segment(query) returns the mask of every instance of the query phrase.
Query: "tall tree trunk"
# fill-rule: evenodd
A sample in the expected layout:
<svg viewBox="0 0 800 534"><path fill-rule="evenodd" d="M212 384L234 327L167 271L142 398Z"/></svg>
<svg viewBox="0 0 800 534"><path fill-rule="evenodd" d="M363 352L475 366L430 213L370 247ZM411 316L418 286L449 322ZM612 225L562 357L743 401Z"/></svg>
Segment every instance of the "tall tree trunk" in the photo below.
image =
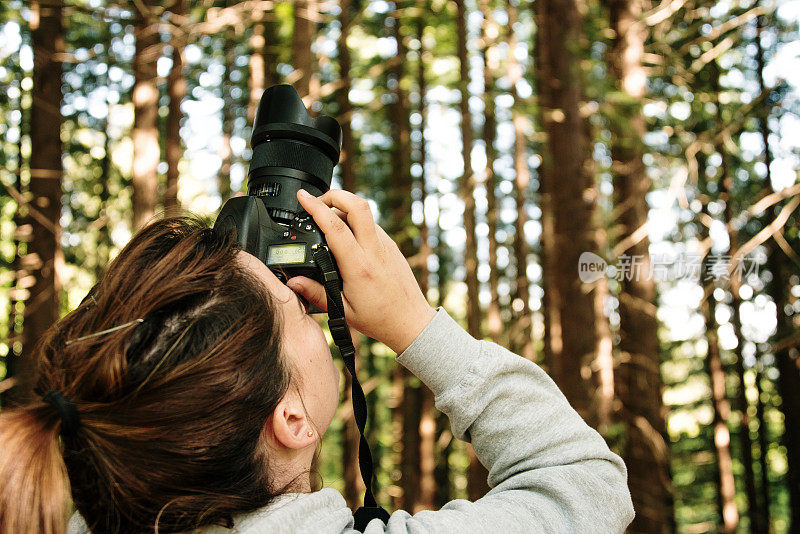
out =
<svg viewBox="0 0 800 534"><path fill-rule="evenodd" d="M391 212L392 222L390 235L397 241L401 251L408 259L416 252L410 229L413 225L411 216L413 179L411 173L411 144L410 105L404 83L405 66L407 61L407 51L403 38L400 15L405 3L398 2L396 11L390 15L393 19L392 34L397 44L397 54L389 68L390 79L389 86L394 94L390 108L393 144L392 155L393 181L388 196ZM398 365L394 373L395 389L399 397L394 417L395 421L395 430L401 433L396 437L400 444L400 495L396 502L398 508L413 510L416 505L420 480L420 462L419 433L422 398L419 384L405 368Z"/></svg>
<svg viewBox="0 0 800 534"><path fill-rule="evenodd" d="M624 101L611 119L612 135L612 169L616 208L619 212L620 240L632 241L621 253L636 259L638 272L632 277L622 277L619 297L620 335L619 349L623 357L615 372L615 388L622 405L622 418L626 431L626 444L622 454L628 468L628 479L636 515L628 530L633 533L661 533L669 530L673 512L670 499L669 454L663 401L656 313L657 306L655 281L649 275L651 268L647 230L648 210L646 197L652 183L645 171L642 140L647 130L642 109L647 77L643 64L644 46L649 31L642 18L642 0L605 0L614 37L607 58L609 72ZM638 420L644 421L652 431L648 433L634 423Z"/></svg>
<svg viewBox="0 0 800 534"><path fill-rule="evenodd" d="M135 81L133 91L134 114L133 137L133 226L136 231L153 217L156 209L158 181L157 167L160 160L160 146L158 140L158 96L156 63L161 50L157 25L152 19L151 9L155 6L151 0L143 0L137 5L135 33L136 45L133 66Z"/></svg>
<svg viewBox="0 0 800 534"><path fill-rule="evenodd" d="M747 499L747 514L749 518L749 529L752 534L766 534L768 529L757 503L757 498L750 432L749 404L746 395L745 371L743 349L744 341L741 325L741 300L739 292L742 281L734 274L729 278L732 312L731 323L738 341L734 351L735 363L736 393L734 400L734 407L740 413L741 426L738 436L744 473L745 491ZM723 142L719 142L715 148L721 156L719 191L720 198L725 204L723 215L729 238L729 255L732 261L737 261L738 247L738 233L735 226L733 207L734 197L734 180L730 171L729 156ZM721 91L719 80L719 66L713 60L710 66L713 70L712 77L717 108L716 114L718 124L722 124L723 119L722 112L723 105L719 98Z"/></svg>
<svg viewBox="0 0 800 534"><path fill-rule="evenodd" d="M164 197L164 204L165 212L175 212L179 209L178 194L179 166L182 155L182 146L180 132L180 124L182 117L181 104L187 92L187 85L183 72L183 62L182 57L185 39L186 28L182 28L178 35L174 35L171 41L172 49L172 65L167 80L167 91L169 102L166 127L165 156L167 165L166 182ZM172 12L179 21L186 15L186 0L176 0L172 8Z"/></svg>
<svg viewBox="0 0 800 534"><path fill-rule="evenodd" d="M717 466L719 510L721 515L720 531L731 534L737 531L739 519L738 511L735 501L735 484L732 466L732 459L730 447L730 432L726 423L730 416L730 406L727 399L725 389L725 374L721 360L717 328L715 320L716 303L712 294L703 302L703 313L706 323L706 334L708 345L708 352L706 358L706 368L709 376L712 401L714 411L713 422L713 432L715 455Z"/></svg>
<svg viewBox="0 0 800 534"><path fill-rule="evenodd" d="M353 112L353 107L349 99L349 93L351 86L351 56L347 41L350 31L352 17L351 10L351 0L340 0L340 34L337 42L337 46L340 78L342 85L336 94L340 122L342 126L342 139L341 164L342 188L347 191L356 192L356 176L353 158L355 150L355 143L351 124Z"/></svg>
<svg viewBox="0 0 800 534"><path fill-rule="evenodd" d="M776 306L777 326L772 341L775 351L775 365L778 371L777 387L781 400L781 408L784 418L784 432L782 441L786 451L787 462L786 483L789 494L790 523L788 532L800 532L800 426L800 365L800 349L786 342L797 330L797 326L792 324L792 305L789 300L788 279L795 272L788 264L786 255L774 242L770 242L767 265L772 275L768 288L769 294Z"/></svg>
<svg viewBox="0 0 800 534"><path fill-rule="evenodd" d="M27 207L26 225L30 224L31 238L20 264L27 270L26 276L33 278L24 306L21 356L11 367L9 375L14 377L17 386L8 399L12 402L23 402L36 374L35 350L45 331L59 318L61 282L60 273L63 263L63 254L60 247L61 233L60 221L62 186L61 101L62 65L60 56L64 53L64 31L62 25L62 1L44 3L34 0L31 4L32 17L30 21L34 59L32 99L30 114L30 179L28 187L31 200Z"/></svg>
<svg viewBox="0 0 800 534"><path fill-rule="evenodd" d="M266 87L264 55L265 45L265 28L263 20L264 16L263 10L257 9L251 14L252 28L249 40L250 55L249 60L249 76L248 80L249 94L249 99L247 111L247 120L249 125L253 125L259 102Z"/></svg>
<svg viewBox="0 0 800 534"><path fill-rule="evenodd" d="M234 126L234 107L236 103L233 98L231 91L233 84L231 77L232 72L236 69L235 61L236 57L236 50L234 44L234 38L232 30L226 30L224 41L224 71L220 87L222 100L222 142L219 153L222 162L217 177L217 187L222 205L231 197L232 189L230 177L233 161L231 142Z"/></svg>
<svg viewBox="0 0 800 534"><path fill-rule="evenodd" d="M111 136L109 132L109 122L114 104L111 99L111 91L112 83L109 72L116 63L112 46L113 36L110 23L107 27L105 47L106 59L106 70L103 82L109 89L106 100L106 114L101 127L104 134L103 145L103 158L101 164L100 189L99 197L100 203L98 215L101 225L98 229L98 240L96 253L95 280L99 281L104 273L110 258L110 254L113 244L110 230L111 226L110 213L108 206L110 195L109 187L111 183L111 173L113 166L112 155Z"/></svg>
<svg viewBox="0 0 800 534"><path fill-rule="evenodd" d="M499 280L497 230L498 222L497 193L496 195L497 179L493 166L497 158L497 151L494 145L497 134L497 121L495 115L495 86L499 68L499 59L495 42L499 33L499 28L491 13L492 6L490 0L480 0L479 4L483 17L481 28L482 45L481 50L484 67L484 110L483 139L487 159L485 181L487 200L487 217L489 245L489 283L491 299L487 311L487 326L489 337L496 343L501 342L502 322L499 300Z"/></svg>
<svg viewBox="0 0 800 534"><path fill-rule="evenodd" d="M506 75L510 84L509 92L514 100L511 111L514 131L514 151L513 156L515 176L514 186L514 197L517 216L514 223L513 247L516 271L515 292L512 308L517 313L514 334L511 340L511 347L513 351L532 361L534 357L532 334L532 320L529 302L529 282L527 274L527 262L529 250L524 228L527 221L526 204L530 180L530 172L527 161L527 139L525 131L528 121L524 113L519 110L520 104L516 84L522 77L522 67L516 59L515 50L518 42L513 29L518 20L517 6L511 1L507 0L508 26L508 42L509 50Z"/></svg>
<svg viewBox="0 0 800 534"><path fill-rule="evenodd" d="M350 33L351 15L351 0L340 0L340 35L337 41L339 66L342 85L336 95L338 107L339 120L342 130L342 147L340 161L343 190L356 192L355 146L351 121L353 109L349 99L351 59L350 51L346 41ZM363 486L360 476L358 460L359 433L353 417L348 417L343 423L343 467L346 499L351 509L359 504L359 496ZM352 378L345 372L345 394L347 403L352 403Z"/></svg>
<svg viewBox="0 0 800 534"><path fill-rule="evenodd" d="M310 94L312 89L312 76L314 71L311 47L315 35L316 0L294 0L294 28L292 40L292 61L295 72L292 73L294 87L308 105L319 97L315 94Z"/></svg>
<svg viewBox="0 0 800 534"><path fill-rule="evenodd" d="M270 13L270 17L268 17L264 24L264 29L265 45L263 49L264 72L266 88L279 83L281 78L277 69L279 52L281 45L279 41L278 28L278 22L275 20L274 13Z"/></svg>
<svg viewBox="0 0 800 534"><path fill-rule="evenodd" d="M434 469L435 490L435 509L441 508L445 504L451 500L450 466L449 461L452 450L452 435L450 431L450 423L446 414L439 412L435 418L436 461ZM441 202L437 196L437 218L435 222L434 231L435 244L433 252L438 260L436 275L437 293L436 306L441 307L446 299L448 284L448 272L449 258L447 254L447 246L443 241L443 233L441 225Z"/></svg>
<svg viewBox="0 0 800 534"><path fill-rule="evenodd" d="M706 285L705 280L714 276L708 254L705 255L700 273L700 280L703 284L706 296L701 303L701 309L705 322L707 346L705 365L709 380L713 413L713 443L718 487L717 498L717 506L720 519L719 531L728 534L735 534L739 521L739 514L735 500L736 494L730 443L732 439L727 425L731 411L726 392L726 377L721 357L716 314L716 300L713 294L715 284L713 280ZM698 174L700 178L701 194L709 195L705 183L706 166L705 155L698 154ZM709 237L708 225L702 223L701 241L708 241ZM703 207L703 213L706 218L710 219L707 203Z"/></svg>
<svg viewBox="0 0 800 534"><path fill-rule="evenodd" d="M429 60L424 44L425 17L421 16L416 19L416 37L420 44L417 66L417 80L418 84L420 121L419 130L419 164L421 168L419 183L423 218L420 229L419 273L418 277L421 289L424 295L428 296L429 278L428 260L431 253L429 230L425 213L425 206L427 202L427 175L425 170L427 161L427 149L424 135L427 122L427 105L426 100L427 88L425 67ZM419 488L415 511L422 509L436 509L436 484L435 477L436 453L435 449L436 433L434 398L431 390L423 384L420 387L421 400L421 412L419 422L419 453L420 463ZM428 12L428 0L422 0L423 14Z"/></svg>
<svg viewBox="0 0 800 534"><path fill-rule="evenodd" d="M763 364L760 355L756 365L755 383L757 396L756 401L756 418L758 422L758 438L759 448L760 486L759 490L760 498L760 505L761 510L760 515L763 519L769 533L770 522L770 498L769 475L769 466L767 452L769 447L768 430L765 412L765 407L761 385L762 381L762 375L761 368Z"/></svg>
<svg viewBox="0 0 800 534"><path fill-rule="evenodd" d="M593 284L582 284L578 276L579 257L584 252L599 252L600 227L596 212L598 192L594 184L594 172L588 122L580 109L583 101L581 72L575 51L582 35L582 23L577 0L539 0L533 4L537 30L536 44L538 90L542 120L547 137L540 174L543 227L543 278L546 301L546 361L549 371L575 409L591 424L596 426L598 421L593 384L589 381L592 365L603 371L603 382L607 389L610 358L610 340L608 320L602 312L602 305L606 296L606 280L602 278Z"/></svg>
<svg viewBox="0 0 800 534"><path fill-rule="evenodd" d="M775 351L776 366L779 373L777 384L781 402L781 410L784 416L784 426L783 443L786 449L787 463L787 473L786 478L789 495L790 522L789 532L800 532L800 393L800 349L784 343L782 348ZM773 345L778 345L796 329L789 314L788 287L787 281L792 270L787 264L785 255L772 239L768 246L768 267L772 275L768 291L776 307L777 317L777 325L773 340ZM766 166L765 184L771 184L770 167L773 159L769 142L769 108L765 108L759 115L759 128L764 148L764 162ZM762 15L757 20L756 46L757 78L761 95L768 90L764 78L765 63L763 46L761 38L766 23Z"/></svg>
<svg viewBox="0 0 800 534"><path fill-rule="evenodd" d="M460 67L459 85L461 95L460 102L463 172L459 186L459 195L464 206L463 220L466 237L464 252L465 278L467 289L466 303L468 332L477 339L481 339L481 313L479 297L478 267L474 189L475 176L472 169L471 154L473 139L471 116L469 109L469 69L467 47L466 9L464 0L454 0L457 8L457 51ZM489 489L487 480L488 472L478 459L469 443L467 447L469 459L468 496L470 500L475 500L486 494Z"/></svg>

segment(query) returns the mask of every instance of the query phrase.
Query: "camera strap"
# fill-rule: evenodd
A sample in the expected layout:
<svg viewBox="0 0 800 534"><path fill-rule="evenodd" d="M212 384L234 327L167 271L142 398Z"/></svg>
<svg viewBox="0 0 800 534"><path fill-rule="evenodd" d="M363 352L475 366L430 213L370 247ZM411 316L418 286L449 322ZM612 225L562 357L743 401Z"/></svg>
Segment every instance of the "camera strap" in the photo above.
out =
<svg viewBox="0 0 800 534"><path fill-rule="evenodd" d="M361 475L365 485L364 506L358 508L354 514L355 522L354 528L362 532L371 519L378 518L385 523L389 520L389 513L377 504L372 490L373 472L373 461L370 449L364 434L367 415L367 408L365 396L357 377L355 366L355 348L346 322L342 297L343 282L339 273L334 259L328 247L324 245L316 247L312 257L322 273L323 285L327 296L328 324L333 340L340 352L343 361L352 379L352 401L354 417L360 434L359 450L359 463Z"/></svg>

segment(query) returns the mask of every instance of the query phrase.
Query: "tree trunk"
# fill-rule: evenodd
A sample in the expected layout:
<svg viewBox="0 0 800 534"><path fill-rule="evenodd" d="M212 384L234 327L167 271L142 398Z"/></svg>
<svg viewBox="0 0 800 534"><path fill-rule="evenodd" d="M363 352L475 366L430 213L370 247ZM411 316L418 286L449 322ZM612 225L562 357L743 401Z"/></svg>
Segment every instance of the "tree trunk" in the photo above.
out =
<svg viewBox="0 0 800 534"><path fill-rule="evenodd" d="M351 86L351 54L346 40L350 34L351 17L351 0L340 0L340 23L341 27L337 45L340 78L342 85L336 94L339 115L338 119L342 128L341 173L343 190L356 192L356 178L355 167L353 159L355 151L355 143L351 124L353 112L353 107L349 99L349 93Z"/></svg>
<svg viewBox="0 0 800 534"><path fill-rule="evenodd" d="M713 432L719 491L718 496L719 501L718 506L721 516L720 532L731 534L737 531L739 519L738 511L735 501L735 487L730 446L730 433L726 423L730 416L730 406L727 399L725 389L725 376L720 355L719 342L717 332L717 326L714 320L716 307L714 296L710 295L703 304L703 312L706 322L706 334L708 345L708 352L706 358L706 367L709 377L714 412L713 423Z"/></svg>
<svg viewBox="0 0 800 534"><path fill-rule="evenodd" d="M631 240L631 244L621 253L636 260L637 274L631 277L621 277L619 298L620 334L619 350L623 357L615 372L615 388L622 405L626 436L626 444L623 453L636 515L628 530L633 533L661 533L669 530L673 513L670 500L669 453L665 419L656 314L657 307L655 282L652 276L647 232L648 210L646 196L652 186L643 162L642 140L647 130L642 109L647 77L643 64L644 46L649 31L642 19L642 0L605 0L614 37L607 58L609 74L625 101L620 110L611 117L614 202L619 214L620 240ZM644 421L653 432L648 436L633 422L638 419Z"/></svg>
<svg viewBox="0 0 800 534"><path fill-rule="evenodd" d="M336 95L339 114L338 118L342 129L342 147L339 167L341 171L342 181L342 189L352 192L356 192L355 147L351 123L352 117L352 106L349 100L351 58L347 40L349 34L351 17L351 0L340 0L340 16L341 32L337 42L340 77L343 85ZM359 504L359 496L364 487L360 477L358 458L358 449L360 436L353 417L348 417L343 424L343 466L345 489L345 497L350 507L355 509ZM345 403L352 403L352 378L345 371Z"/></svg>
<svg viewBox="0 0 800 534"><path fill-rule="evenodd" d="M777 384L781 402L781 410L784 416L784 426L783 443L786 449L787 463L787 472L786 477L789 500L790 517L789 532L800 532L800 394L800 351L796 348L783 343L783 348L775 351L776 366L779 373ZM772 344L778 344L796 330L788 311L789 301L787 282L792 270L786 263L786 257L772 239L768 246L768 267L773 276L768 291L776 306L777 318L777 325ZM769 140L768 107L759 115L759 129L764 147L764 161L766 168L765 184L771 184L771 171L772 156ZM756 45L757 77L761 94L765 94L767 89L764 77L765 61L761 37L765 23L763 16L758 16L757 21Z"/></svg>
<svg viewBox="0 0 800 534"><path fill-rule="evenodd" d="M426 100L427 88L425 67L429 60L424 45L425 17L421 16L416 19L416 36L420 44L417 66L417 77L419 96L420 125L419 163L421 170L419 182L423 218L420 228L420 241L418 279L422 293L428 297L429 279L428 259L431 253L429 241L429 230L425 213L425 205L427 201L427 175L425 170L427 159L427 149L424 135L427 122L427 105ZM414 512L423 509L436 510L436 484L434 471L436 462L435 439L435 423L436 413L433 392L422 383L420 389L420 398L421 411L419 421L419 457L420 461L419 474L419 489ZM428 6L426 0L422 0L423 13L427 13Z"/></svg>
<svg viewBox="0 0 800 534"><path fill-rule="evenodd" d="M479 295L477 244L475 231L476 223L474 191L474 175L471 162L471 154L473 138L471 115L469 109L469 68L467 50L466 8L464 0L455 0L457 11L457 51L460 67L459 85L461 94L460 102L463 172L459 186L459 194L464 206L463 220L466 237L464 252L465 278L467 289L466 303L468 332L477 339L481 339L481 313ZM467 444L469 459L468 495L470 500L475 500L486 494L489 489L487 480L488 472L478 459L471 445Z"/></svg>
<svg viewBox="0 0 800 534"><path fill-rule="evenodd" d="M434 469L435 491L435 509L438 509L451 500L452 495L451 491L449 458L452 451L452 436L448 417L444 413L438 412L435 419L435 464ZM442 307L447 295L450 259L447 246L443 241L443 233L441 225L441 204L438 197L437 218L434 230L435 245L433 252L438 260L436 272L436 288L437 292L436 307Z"/></svg>
<svg viewBox="0 0 800 534"><path fill-rule="evenodd" d="M392 88L393 98L389 110L391 117L393 145L392 156L393 181L388 195L392 221L390 235L394 238L406 258L413 256L416 251L409 229L414 225L411 216L412 207L411 144L410 104L403 82L408 53L402 35L400 14L403 5L398 3L396 11L390 15L393 19L392 33L397 45L397 55L389 68L390 80L388 86ZM396 502L396 507L407 510L415 510L420 480L420 438L419 434L422 400L420 385L404 367L398 366L394 374L395 390L399 396L397 408L394 414L396 431L400 432L396 439L400 444L400 495Z"/></svg>
<svg viewBox="0 0 800 534"><path fill-rule="evenodd" d="M222 144L220 148L219 155L222 161L217 177L217 185L221 206L231 197L232 189L230 176L233 162L231 143L234 126L234 107L236 103L232 97L231 92L232 86L231 75L235 67L236 52L234 44L234 37L231 30L227 30L224 41L225 52L224 61L224 71L220 87L222 100Z"/></svg>
<svg viewBox="0 0 800 534"><path fill-rule="evenodd" d="M292 42L292 61L295 72L292 73L293 85L308 106L317 98L317 94L312 94L312 76L314 71L311 47L315 35L315 24L314 19L317 7L316 0L294 0L294 28Z"/></svg>
<svg viewBox="0 0 800 534"><path fill-rule="evenodd" d="M574 408L591 424L596 426L598 421L591 368L595 365L604 372L603 383L608 387L610 367L610 342L608 320L602 312L606 291L605 279L601 278L592 284L583 284L578 276L579 257L584 252L599 252L600 228L596 212L598 193L594 184L594 172L588 122L581 110L583 99L579 58L573 52L581 39L582 23L576 0L539 0L533 4L537 33L536 41L538 90L542 121L547 137L540 174L543 229L543 278L546 301L546 361L549 371Z"/></svg>
<svg viewBox="0 0 800 534"><path fill-rule="evenodd" d="M706 286L705 279L712 276L711 265L706 253L700 273L700 280L704 287L706 297L701 302L701 310L705 321L706 337L708 347L705 362L706 371L708 375L713 411L713 442L716 465L718 490L717 497L717 507L721 522L719 532L734 534L738 527L739 515L735 499L736 493L730 444L731 438L727 423L730 417L730 406L726 393L726 378L721 357L716 317L716 300L713 294L715 282L711 281ZM705 185L706 164L704 154L699 154L698 159L698 176L700 176L701 194L709 195ZM709 239L708 226L701 223L701 243ZM707 203L703 207L703 215L710 219Z"/></svg>
<svg viewBox="0 0 800 534"><path fill-rule="evenodd" d="M769 293L775 303L777 315L777 327L772 339L773 346L781 347L775 350L775 364L778 371L777 387L781 400L781 408L784 418L784 432L782 441L786 451L787 462L786 483L789 494L789 508L791 512L789 532L797 532L800 528L800 426L800 365L800 352L797 347L784 342L798 330L792 323L791 315L792 305L789 300L788 281L794 271L787 263L787 258L774 241L769 245L768 264L773 279L769 282Z"/></svg>
<svg viewBox="0 0 800 534"><path fill-rule="evenodd" d="M160 146L158 140L158 96L156 63L161 49L157 24L152 20L150 10L153 6L152 0L143 0L137 7L135 34L136 44L133 66L135 81L133 91L134 114L133 137L133 226L136 231L154 216L157 198L158 179L157 168L160 158Z"/></svg>
<svg viewBox="0 0 800 534"><path fill-rule="evenodd" d="M184 45L184 38L181 31L181 35L173 36L171 43L173 49L172 54L172 64L167 81L167 90L169 101L166 129L165 154L167 164L166 183L164 198L164 204L165 212L175 212L179 209L178 194L179 164L183 154L180 132L180 124L182 117L181 104L186 95L187 85L183 72L183 62L182 57ZM186 0L176 0L171 12L180 19L186 15Z"/></svg>
<svg viewBox="0 0 800 534"><path fill-rule="evenodd" d="M769 447L768 430L765 414L765 408L762 389L761 387L762 377L761 367L763 363L760 356L756 364L755 384L757 396L756 405L756 416L758 423L759 458L760 476L760 514L769 533L770 515L769 511L770 503L769 468L767 453Z"/></svg>
<svg viewBox="0 0 800 534"><path fill-rule="evenodd" d="M278 61L278 55L281 45L279 41L278 28L278 24L274 18L274 13L264 22L264 29L265 45L263 50L265 81L267 87L280 83L280 76L277 69Z"/></svg>
<svg viewBox="0 0 800 534"><path fill-rule="evenodd" d="M499 60L495 44L496 38L499 34L499 27L493 19L489 0L480 0L479 4L483 17L481 32L482 46L481 50L484 67L484 112L483 137L487 161L486 168L485 184L487 199L487 217L489 245L489 283L491 299L487 311L487 327L490 340L500 344L503 325L500 311L499 294L498 244L497 239L498 215L496 190L497 178L493 168L494 163L497 158L497 151L494 145L497 134L497 121L495 115L495 85L499 67Z"/></svg>
<svg viewBox="0 0 800 534"><path fill-rule="evenodd" d="M736 394L734 398L734 407L740 413L741 427L738 435L744 472L745 491L747 499L747 509L749 520L749 529L752 534L766 534L768 529L757 503L757 496L753 466L752 445L750 434L750 421L748 411L749 406L746 395L745 371L743 350L744 340L742 333L740 308L741 302L739 291L742 280L734 273L729 279L730 289L732 299L731 306L733 311L731 321L738 342L734 351L735 362ZM732 261L737 261L738 247L738 232L735 226L733 207L734 197L734 181L729 169L729 156L724 145L721 141L715 148L721 156L721 178L719 182L720 199L724 201L724 222L727 228L730 245L728 253ZM713 70L712 81L716 98L718 124L722 124L722 104L719 99L721 88L719 82L719 68L715 61L710 65Z"/></svg>
<svg viewBox="0 0 800 534"><path fill-rule="evenodd" d="M518 42L513 29L518 20L517 8L512 1L508 0L507 4L508 22L508 42L509 50L506 75L510 84L509 94L515 99L512 108L512 122L514 130L514 151L513 156L515 176L514 189L514 197L517 216L514 223L513 249L516 269L515 292L512 308L516 313L515 330L510 345L513 351L532 361L534 357L531 310L529 304L529 282L527 274L527 264L529 249L526 239L524 227L527 221L526 204L530 180L530 172L527 161L527 140L525 131L528 121L524 113L519 110L520 105L516 85L522 78L522 67L516 59L514 52Z"/></svg>
<svg viewBox="0 0 800 534"><path fill-rule="evenodd" d="M250 56L249 59L249 77L248 81L249 91L249 99L247 111L247 120L249 125L253 126L259 102L266 87L264 54L265 46L265 28L263 20L264 14L262 10L256 9L252 14L252 32L249 39Z"/></svg>
<svg viewBox="0 0 800 534"><path fill-rule="evenodd" d="M27 206L25 225L30 225L31 240L27 243L27 250L21 261L26 277L33 277L24 306L21 356L12 364L9 375L14 377L17 386L6 399L12 402L25 402L36 375L36 352L45 331L58 320L60 312L61 270L63 263L63 254L60 247L61 233L60 221L62 186L62 145L60 137L62 120L60 109L62 100L62 69L61 56L64 52L64 31L62 25L62 3L58 1L44 4L34 0L31 4L32 17L30 22L34 55L32 102L30 114L30 178L28 187L30 202Z"/></svg>
<svg viewBox="0 0 800 534"><path fill-rule="evenodd" d="M101 127L104 135L103 144L103 158L101 164L100 189L99 197L100 203L98 218L102 223L98 230L98 240L96 253L95 280L99 281L105 271L108 264L113 243L110 230L111 226L110 213L108 206L110 195L109 187L111 183L111 171L113 167L111 140L109 132L109 120L112 114L113 104L111 100L111 90L107 94L106 104L107 110ZM103 81L110 90L112 84L109 73L112 67L116 63L112 47L113 36L110 24L107 28L105 48L106 58L106 70Z"/></svg>

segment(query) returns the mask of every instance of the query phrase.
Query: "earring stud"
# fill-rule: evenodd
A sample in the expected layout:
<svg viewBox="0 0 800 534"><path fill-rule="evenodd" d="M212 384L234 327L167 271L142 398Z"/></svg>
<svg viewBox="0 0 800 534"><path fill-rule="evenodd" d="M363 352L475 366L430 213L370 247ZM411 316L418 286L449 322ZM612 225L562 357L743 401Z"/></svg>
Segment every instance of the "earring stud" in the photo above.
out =
<svg viewBox="0 0 800 534"><path fill-rule="evenodd" d="M313 431L308 430L307 435L308 437L312 437L313 435Z"/></svg>

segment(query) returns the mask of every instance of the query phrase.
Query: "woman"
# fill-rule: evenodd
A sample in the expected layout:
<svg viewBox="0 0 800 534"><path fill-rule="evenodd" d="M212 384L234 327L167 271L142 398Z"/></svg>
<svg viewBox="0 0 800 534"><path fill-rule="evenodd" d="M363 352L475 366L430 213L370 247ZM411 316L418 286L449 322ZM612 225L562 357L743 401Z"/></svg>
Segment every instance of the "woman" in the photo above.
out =
<svg viewBox="0 0 800 534"><path fill-rule="evenodd" d="M295 293L324 309L326 303L322 286L306 278L293 278L283 285L263 263L192 218L169 218L149 224L130 241L83 303L51 328L39 347L39 372L35 401L0 413L0 533L63 533L70 495L77 511L69 521L69 533L198 532L212 533L352 532L353 518L342 496L331 487L312 492L311 463L338 404L339 375L322 331ZM442 309L430 308L399 249L373 220L367 202L351 194L333 190L316 199L301 191L297 197L325 234L342 272L347 320L352 327L394 349L398 362L417 375L434 392L436 406L449 416L454 436L472 442L479 460L489 469L489 493L475 502L455 499L438 511L394 512L387 525L373 519L364 532L621 532L634 517L623 463L573 409L540 367L492 343L473 339Z"/></svg>

